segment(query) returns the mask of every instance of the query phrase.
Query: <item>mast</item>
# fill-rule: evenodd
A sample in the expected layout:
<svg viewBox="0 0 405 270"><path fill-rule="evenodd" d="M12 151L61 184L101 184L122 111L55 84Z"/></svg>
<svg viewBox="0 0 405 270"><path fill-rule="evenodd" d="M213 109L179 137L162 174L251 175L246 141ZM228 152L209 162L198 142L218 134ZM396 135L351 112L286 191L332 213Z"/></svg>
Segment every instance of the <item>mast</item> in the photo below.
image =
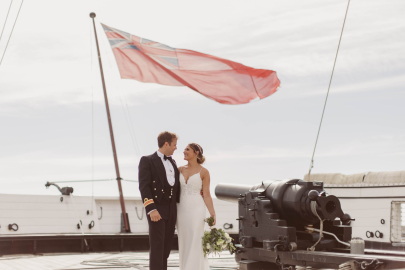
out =
<svg viewBox="0 0 405 270"><path fill-rule="evenodd" d="M100 69L101 76L104 94L106 109L108 120L110 135L113 153L117 178L116 178L118 185L122 214L126 233L131 231L129 226L127 214L125 208L125 204L123 196L120 174L116 149L111 119L106 88L103 71L101 58L100 53L97 36L94 18L97 16L93 11L90 15L91 19L92 18L94 30L97 49Z"/></svg>

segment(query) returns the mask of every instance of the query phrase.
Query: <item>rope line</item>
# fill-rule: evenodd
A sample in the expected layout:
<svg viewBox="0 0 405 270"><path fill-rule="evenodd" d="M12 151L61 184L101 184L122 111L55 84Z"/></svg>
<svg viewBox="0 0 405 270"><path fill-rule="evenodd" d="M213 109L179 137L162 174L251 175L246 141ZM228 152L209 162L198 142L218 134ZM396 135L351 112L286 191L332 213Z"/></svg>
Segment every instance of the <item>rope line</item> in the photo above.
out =
<svg viewBox="0 0 405 270"><path fill-rule="evenodd" d="M125 118L127 126L128 127L131 138L134 148L136 155L139 156L139 152L136 145L136 139L134 137L133 130L131 128L130 121L129 121L127 113L125 109L124 103L123 103L121 95L120 94L119 98L121 105L121 107L123 111ZM116 89L115 85L114 88Z"/></svg>
<svg viewBox="0 0 405 270"><path fill-rule="evenodd" d="M7 23L7 21L9 14L13 1L14 0L11 0L9 8L7 14L2 30L1 34L0 35L0 42L6 25Z"/></svg>
<svg viewBox="0 0 405 270"><path fill-rule="evenodd" d="M130 113L128 105L126 101L127 99L125 94L124 92L125 103L127 111L128 117L129 115L130 122L129 120L132 130L132 131L134 135L135 144L138 152L137 154L140 158L141 154L141 151L137 140L135 134L135 129L133 123L132 116L131 118L131 113Z"/></svg>
<svg viewBox="0 0 405 270"><path fill-rule="evenodd" d="M329 93L331 84L333 77L335 67L341 42L342 37L349 7L350 1L351 0L348 0L347 8L346 11L342 28L339 41L332 71L329 84L325 101L321 118L319 126L315 144L312 156L309 170L308 175L308 180L310 180L310 177L311 171L314 165L314 157L318 140L322 123L328 98Z"/></svg>
<svg viewBox="0 0 405 270"><path fill-rule="evenodd" d="M140 152L138 143L136 138L135 131L134 127L133 126L131 115L130 115L127 103L125 102L126 106L125 108L122 95L126 95L120 91L119 92L114 79L111 79L113 80L110 80L115 91L113 92L118 93L119 100L121 104L121 107L123 111L125 119L129 132L134 149L137 156L140 157ZM103 45L104 53L108 56L106 57L108 62L108 63L111 70L114 70L111 63L110 58L108 55L107 47ZM125 101L126 99L126 96L124 96Z"/></svg>
<svg viewBox="0 0 405 270"><path fill-rule="evenodd" d="M116 179L98 179L96 180L80 180L64 181L55 181L52 183L69 183L86 182L94 182L111 181L116 181ZM138 182L137 180L121 179L121 181L132 182Z"/></svg>
<svg viewBox="0 0 405 270"><path fill-rule="evenodd" d="M21 8L23 4L24 0L22 0L20 7L18 11L17 16L13 25L13 27L8 40L5 48L4 52L0 61L0 66L2 62L6 52L7 48L13 32L15 26L18 19Z"/></svg>
<svg viewBox="0 0 405 270"><path fill-rule="evenodd" d="M73 198L73 194L71 192L70 197L71 199L74 206L75 207L73 207L75 211L78 218L78 222L79 228L80 229L83 236L84 236L83 225L78 211L77 210L76 205ZM84 237L84 241L87 248L89 247L86 239Z"/></svg>
<svg viewBox="0 0 405 270"><path fill-rule="evenodd" d="M317 212L317 205L316 201L312 201L310 206L311 208L311 212L317 216L320 221L319 239L318 240L312 247L307 248L307 251L315 251L315 248L322 239L323 237L323 221L320 217Z"/></svg>

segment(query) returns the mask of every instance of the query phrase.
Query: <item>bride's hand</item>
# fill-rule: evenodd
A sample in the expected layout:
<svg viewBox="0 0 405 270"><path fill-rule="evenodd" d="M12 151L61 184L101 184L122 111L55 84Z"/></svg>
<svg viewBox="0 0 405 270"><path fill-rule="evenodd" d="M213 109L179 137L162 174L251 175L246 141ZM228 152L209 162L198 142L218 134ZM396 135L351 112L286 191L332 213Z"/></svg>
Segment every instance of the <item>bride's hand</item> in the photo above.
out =
<svg viewBox="0 0 405 270"><path fill-rule="evenodd" d="M213 226L217 225L216 224L216 216L215 213L212 217L214 218Z"/></svg>

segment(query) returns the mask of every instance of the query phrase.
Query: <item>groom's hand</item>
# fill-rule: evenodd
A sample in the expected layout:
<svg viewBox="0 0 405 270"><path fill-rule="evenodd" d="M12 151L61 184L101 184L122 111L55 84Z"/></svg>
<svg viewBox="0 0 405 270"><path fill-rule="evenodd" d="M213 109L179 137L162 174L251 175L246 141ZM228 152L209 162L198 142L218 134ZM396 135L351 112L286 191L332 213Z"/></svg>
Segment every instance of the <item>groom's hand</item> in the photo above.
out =
<svg viewBox="0 0 405 270"><path fill-rule="evenodd" d="M158 211L156 210L155 210L150 213L150 217L153 222L156 222L162 219Z"/></svg>

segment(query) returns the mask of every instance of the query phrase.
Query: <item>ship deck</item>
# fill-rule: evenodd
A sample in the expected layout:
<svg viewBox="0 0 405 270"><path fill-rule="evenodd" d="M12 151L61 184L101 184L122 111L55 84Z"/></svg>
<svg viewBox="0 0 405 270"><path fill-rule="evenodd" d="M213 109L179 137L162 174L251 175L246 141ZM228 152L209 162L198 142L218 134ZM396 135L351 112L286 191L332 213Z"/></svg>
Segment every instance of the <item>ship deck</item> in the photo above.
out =
<svg viewBox="0 0 405 270"><path fill-rule="evenodd" d="M0 270L79 270L90 269L94 270L98 269L103 270L107 269L111 270L118 269L122 270L129 269L136 269L145 270L149 269L148 265L149 261L149 252L121 252L117 253L75 253L28 255L9 255L0 257ZM233 270L238 269L238 265L235 261L234 256L229 254L229 252L224 252L216 257L209 257L210 269ZM168 270L179 270L179 256L177 250L171 253L168 262Z"/></svg>

